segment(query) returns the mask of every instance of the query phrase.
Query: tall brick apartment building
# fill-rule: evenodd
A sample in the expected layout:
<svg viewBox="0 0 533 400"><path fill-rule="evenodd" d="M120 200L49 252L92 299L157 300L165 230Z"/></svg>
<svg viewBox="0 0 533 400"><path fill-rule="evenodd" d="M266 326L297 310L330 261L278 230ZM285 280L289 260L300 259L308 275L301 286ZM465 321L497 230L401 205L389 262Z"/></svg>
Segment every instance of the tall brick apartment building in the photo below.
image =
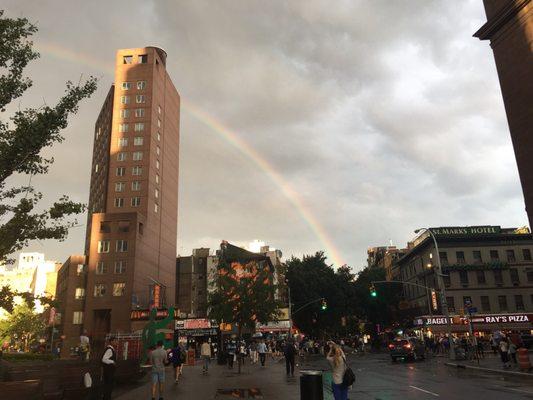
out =
<svg viewBox="0 0 533 400"><path fill-rule="evenodd" d="M482 40L490 40L490 44L493 50L509 126L525 201L526 210L528 214L530 226L533 227L533 156L533 91L533 0L483 0L488 21L473 35Z"/></svg>
<svg viewBox="0 0 533 400"><path fill-rule="evenodd" d="M156 47L117 50L114 82L108 93L95 125L95 130L85 253L85 268L78 268L87 276L82 281L85 291L79 291L77 297L69 295L77 291L63 291L68 296L61 302L83 302L82 315L77 307L74 323L78 329L67 326L73 320L73 316L63 315L63 331L71 333L85 328L95 341L101 341L106 334L112 332L130 332L136 329L129 318L132 309L173 304L175 295L179 154L180 98L166 69L166 52ZM68 261L64 267L74 269ZM65 272L62 276L70 276ZM83 292L83 298L78 295Z"/></svg>

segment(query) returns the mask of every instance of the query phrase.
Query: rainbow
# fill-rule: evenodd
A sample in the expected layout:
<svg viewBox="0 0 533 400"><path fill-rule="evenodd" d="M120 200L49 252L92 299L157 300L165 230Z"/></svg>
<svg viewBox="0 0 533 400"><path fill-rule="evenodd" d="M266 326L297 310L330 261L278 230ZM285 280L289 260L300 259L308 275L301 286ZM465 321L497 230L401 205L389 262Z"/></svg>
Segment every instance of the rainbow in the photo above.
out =
<svg viewBox="0 0 533 400"><path fill-rule="evenodd" d="M325 248L326 255L330 258L335 266L341 266L345 264L338 250L324 228L315 217L297 193L280 173L261 155L234 131L227 128L224 124L189 101L181 99L181 108L188 114L208 127L227 143L236 149L268 176L273 183L277 186L296 210ZM70 50L49 42L38 42L37 50L57 58L90 67L95 70L107 73L114 73L112 64L103 62L92 56Z"/></svg>

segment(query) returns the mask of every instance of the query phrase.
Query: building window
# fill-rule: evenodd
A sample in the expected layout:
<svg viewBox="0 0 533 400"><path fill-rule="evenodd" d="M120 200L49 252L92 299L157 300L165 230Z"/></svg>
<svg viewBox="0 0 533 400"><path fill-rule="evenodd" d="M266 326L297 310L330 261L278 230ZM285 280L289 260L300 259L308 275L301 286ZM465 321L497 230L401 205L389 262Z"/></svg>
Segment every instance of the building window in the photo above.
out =
<svg viewBox="0 0 533 400"><path fill-rule="evenodd" d="M127 159L127 153L125 152L120 152L118 153L117 154L117 161L126 161Z"/></svg>
<svg viewBox="0 0 533 400"><path fill-rule="evenodd" d="M160 170L158 169L160 169L160 164L159 160L156 160L156 169Z"/></svg>
<svg viewBox="0 0 533 400"><path fill-rule="evenodd" d="M482 262L482 258L481 251L473 251L473 256L475 265L476 264L481 264Z"/></svg>
<svg viewBox="0 0 533 400"><path fill-rule="evenodd" d="M447 288L451 286L451 282L450 273L446 274L445 274L442 276L445 287L447 287Z"/></svg>
<svg viewBox="0 0 533 400"><path fill-rule="evenodd" d="M138 166L134 166L132 169L132 175L137 176L143 175L142 174L142 167Z"/></svg>
<svg viewBox="0 0 533 400"><path fill-rule="evenodd" d="M156 184L159 184L159 176L157 173L155 176L155 180Z"/></svg>
<svg viewBox="0 0 533 400"><path fill-rule="evenodd" d="M118 231L122 233L130 232L129 231L130 221L119 221L118 224Z"/></svg>
<svg viewBox="0 0 533 400"><path fill-rule="evenodd" d="M524 311L525 309L525 308L522 295L515 295L515 301L516 311Z"/></svg>
<svg viewBox="0 0 533 400"><path fill-rule="evenodd" d="M139 234L141 234L141 236L144 232L143 223L139 222L138 227Z"/></svg>
<svg viewBox="0 0 533 400"><path fill-rule="evenodd" d="M528 282L533 282L533 270L526 270L526 273Z"/></svg>
<svg viewBox="0 0 533 400"><path fill-rule="evenodd" d="M140 206L141 202L141 198L139 197L132 197L131 202L132 207L136 207Z"/></svg>
<svg viewBox="0 0 533 400"><path fill-rule="evenodd" d="M95 271L97 275L101 275L107 273L107 266L104 261L98 261L96 267L96 271Z"/></svg>
<svg viewBox="0 0 533 400"><path fill-rule="evenodd" d="M133 155L133 159L134 161L138 161L142 160L143 156L143 153L141 152L134 152Z"/></svg>
<svg viewBox="0 0 533 400"><path fill-rule="evenodd" d="M120 112L120 117L124 119L127 118L129 118L130 114L130 110L128 109L121 109Z"/></svg>
<svg viewBox="0 0 533 400"><path fill-rule="evenodd" d="M106 221L101 221L100 224L100 232L103 233L110 233L111 231L111 227L110 222Z"/></svg>
<svg viewBox="0 0 533 400"><path fill-rule="evenodd" d="M155 205L154 203L154 212L157 213L158 213L158 209L159 209L157 202Z"/></svg>
<svg viewBox="0 0 533 400"><path fill-rule="evenodd" d="M449 311L451 312L455 312L455 305L454 298L453 296L451 297L446 297L446 301L448 306Z"/></svg>
<svg viewBox="0 0 533 400"><path fill-rule="evenodd" d="M130 104L130 96L121 96L121 104Z"/></svg>
<svg viewBox="0 0 533 400"><path fill-rule="evenodd" d="M110 244L109 240L100 240L102 241L98 241L98 253L108 253L110 248Z"/></svg>
<svg viewBox="0 0 533 400"><path fill-rule="evenodd" d="M146 81L137 81L137 89L140 90L144 90L146 87Z"/></svg>
<svg viewBox="0 0 533 400"><path fill-rule="evenodd" d="M125 56L123 56L123 64L132 64L133 60L133 56L129 55Z"/></svg>
<svg viewBox="0 0 533 400"><path fill-rule="evenodd" d="M159 190L157 189L156 188L154 194L156 199L159 198Z"/></svg>
<svg viewBox="0 0 533 400"><path fill-rule="evenodd" d="M138 58L138 63L142 64L146 64L148 61L148 56L146 55L139 55Z"/></svg>
<svg viewBox="0 0 533 400"><path fill-rule="evenodd" d="M85 295L85 288L76 288L75 291L75 299L79 300L84 299Z"/></svg>
<svg viewBox="0 0 533 400"><path fill-rule="evenodd" d="M468 286L469 282L468 275L468 271L459 271L460 279L460 281L461 285L466 286Z"/></svg>
<svg viewBox="0 0 533 400"><path fill-rule="evenodd" d="M505 295L500 295L502 296L498 296L498 299L500 311L508 311L507 298Z"/></svg>
<svg viewBox="0 0 533 400"><path fill-rule="evenodd" d="M136 103L139 104L145 103L146 101L145 95L136 95Z"/></svg>
<svg viewBox="0 0 533 400"><path fill-rule="evenodd" d="M83 312L81 311L74 311L73 314L73 324L75 325L79 325L83 324Z"/></svg>
<svg viewBox="0 0 533 400"><path fill-rule="evenodd" d="M135 117L139 118L144 117L145 113L145 110L143 108L139 108L135 110Z"/></svg>
<svg viewBox="0 0 533 400"><path fill-rule="evenodd" d="M119 208L124 207L124 198L116 198L115 197L114 202L115 207Z"/></svg>
<svg viewBox="0 0 533 400"><path fill-rule="evenodd" d="M482 270L478 270L477 272L476 270L477 279L477 283L480 284L486 284L486 279L485 272Z"/></svg>
<svg viewBox="0 0 533 400"><path fill-rule="evenodd" d="M133 181L132 184L132 189L130 190L135 191L140 191L141 189L141 182L139 181Z"/></svg>
<svg viewBox="0 0 533 400"><path fill-rule="evenodd" d="M121 147L126 147L128 144L128 139L126 138L119 138L118 141L118 147L123 148Z"/></svg>
<svg viewBox="0 0 533 400"><path fill-rule="evenodd" d="M523 249L522 252L524 261L531 261L532 259L531 253L530 249Z"/></svg>
<svg viewBox="0 0 533 400"><path fill-rule="evenodd" d="M115 191L118 192L123 192L125 189L125 183L123 182L119 182L115 183Z"/></svg>
<svg viewBox="0 0 533 400"><path fill-rule="evenodd" d="M134 130L137 132L144 131L144 123L135 123Z"/></svg>
<svg viewBox="0 0 533 400"><path fill-rule="evenodd" d="M106 293L106 285L104 284L96 284L94 287L94 297L103 297Z"/></svg>
<svg viewBox="0 0 533 400"><path fill-rule="evenodd" d="M515 254L514 250L506 250L507 257L507 261L510 263L512 263L516 262Z"/></svg>
<svg viewBox="0 0 533 400"><path fill-rule="evenodd" d="M127 262L123 260L119 260L121 261L115 261L114 268L114 273L117 274L124 274L126 271L126 266Z"/></svg>
<svg viewBox="0 0 533 400"><path fill-rule="evenodd" d="M499 285L503 284L503 280L502 271L500 270L495 270L493 271L494 275L495 284Z"/></svg>
<svg viewBox="0 0 533 400"><path fill-rule="evenodd" d="M124 283L114 283L113 286L113 296L117 297L124 296L125 292L126 284Z"/></svg>
<svg viewBox="0 0 533 400"><path fill-rule="evenodd" d="M78 264L77 267L77 276L79 276L84 273L86 272L86 265L84 264Z"/></svg>
<svg viewBox="0 0 533 400"><path fill-rule="evenodd" d="M117 240L116 243L116 252L127 252L128 248L128 244L127 240Z"/></svg>
<svg viewBox="0 0 533 400"><path fill-rule="evenodd" d="M498 262L499 260L499 251L497 250L490 250L490 258L492 262Z"/></svg>
<svg viewBox="0 0 533 400"><path fill-rule="evenodd" d="M490 300L489 296L481 296L481 308L483 312L490 312Z"/></svg>
<svg viewBox="0 0 533 400"><path fill-rule="evenodd" d="M457 263L460 264L465 264L465 259L464 252L462 251L457 251L456 253Z"/></svg>
<svg viewBox="0 0 533 400"><path fill-rule="evenodd" d="M119 132L122 133L128 132L129 126L128 124L119 124Z"/></svg>
<svg viewBox="0 0 533 400"><path fill-rule="evenodd" d="M122 90L130 90L132 87L132 83L130 82L122 82Z"/></svg>
<svg viewBox="0 0 533 400"><path fill-rule="evenodd" d="M509 270L510 274L511 282L513 285L517 285L520 283L518 271L516 268L513 268Z"/></svg>
<svg viewBox="0 0 533 400"><path fill-rule="evenodd" d="M143 137L135 137L134 140L134 146L142 146L143 144Z"/></svg>
<svg viewBox="0 0 533 400"><path fill-rule="evenodd" d="M117 167L116 170L116 176L124 176L125 174L125 167Z"/></svg>

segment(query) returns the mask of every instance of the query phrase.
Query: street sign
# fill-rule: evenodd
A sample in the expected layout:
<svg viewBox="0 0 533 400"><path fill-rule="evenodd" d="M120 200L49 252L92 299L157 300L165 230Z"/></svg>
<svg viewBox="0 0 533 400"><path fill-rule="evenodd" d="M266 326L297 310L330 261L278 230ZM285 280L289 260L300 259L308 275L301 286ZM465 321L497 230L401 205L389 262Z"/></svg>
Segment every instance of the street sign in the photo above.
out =
<svg viewBox="0 0 533 400"><path fill-rule="evenodd" d="M477 313L477 311L478 311L476 307L472 307L468 308L468 311L470 315Z"/></svg>

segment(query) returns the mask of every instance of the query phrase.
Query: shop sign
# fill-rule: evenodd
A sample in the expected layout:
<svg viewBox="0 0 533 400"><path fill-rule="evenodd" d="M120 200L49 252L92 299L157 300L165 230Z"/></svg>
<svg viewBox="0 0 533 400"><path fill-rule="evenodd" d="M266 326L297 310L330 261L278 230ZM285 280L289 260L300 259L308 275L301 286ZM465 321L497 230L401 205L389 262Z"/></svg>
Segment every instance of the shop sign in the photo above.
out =
<svg viewBox="0 0 533 400"><path fill-rule="evenodd" d="M132 310L130 314L130 320L134 321L138 321L149 320L150 314L151 311L147 309L142 309L144 310ZM168 309L158 309L156 313L156 319L163 319L167 317L168 315Z"/></svg>
<svg viewBox="0 0 533 400"><path fill-rule="evenodd" d="M217 331L217 330L213 328L214 329L196 329L184 330L180 330L180 335L182 335L186 338L188 336L192 336L196 337L201 336L216 336L218 332Z"/></svg>
<svg viewBox="0 0 533 400"><path fill-rule="evenodd" d="M496 324L507 323L533 323L533 314L503 314L499 315L494 315L476 316L471 318L471 322L474 323Z"/></svg>
<svg viewBox="0 0 533 400"><path fill-rule="evenodd" d="M182 330L203 329L209 329L212 327L211 322L207 319L186 319L184 320L177 320L175 324L175 329L178 330Z"/></svg>
<svg viewBox="0 0 533 400"><path fill-rule="evenodd" d="M472 226L470 227L448 227L430 228L431 232L435 235L458 236L470 235L491 234L501 234L501 226Z"/></svg>
<svg viewBox="0 0 533 400"><path fill-rule="evenodd" d="M286 320L280 320L282 321L273 322L269 322L269 323L265 325L261 324L257 324L256 326L256 330L261 332L278 331L288 331L290 328L290 321Z"/></svg>
<svg viewBox="0 0 533 400"><path fill-rule="evenodd" d="M433 288L431 291L431 295L432 307L435 312L438 309L437 296L436 292Z"/></svg>

